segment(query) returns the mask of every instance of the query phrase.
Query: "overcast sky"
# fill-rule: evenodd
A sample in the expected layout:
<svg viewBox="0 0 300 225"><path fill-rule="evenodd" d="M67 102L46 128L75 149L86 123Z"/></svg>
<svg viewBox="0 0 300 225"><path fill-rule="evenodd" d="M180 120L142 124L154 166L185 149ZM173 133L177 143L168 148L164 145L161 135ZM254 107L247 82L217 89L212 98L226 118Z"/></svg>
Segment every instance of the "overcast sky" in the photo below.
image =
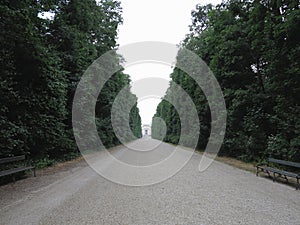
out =
<svg viewBox="0 0 300 225"><path fill-rule="evenodd" d="M189 26L191 23L191 12L198 3L204 5L209 3L216 4L221 3L221 0L121 0L123 11L123 24L119 29L118 42L122 48L123 45L144 41L158 41L167 42L173 44L179 44L184 38L189 31ZM139 64L125 68L125 72L131 76L133 88L136 80L152 77L157 77L169 80L169 76L172 70L169 66L158 64ZM142 119L142 124L150 124L158 103L161 102L159 98L164 96L158 96L156 97L143 98L138 101L138 105Z"/></svg>

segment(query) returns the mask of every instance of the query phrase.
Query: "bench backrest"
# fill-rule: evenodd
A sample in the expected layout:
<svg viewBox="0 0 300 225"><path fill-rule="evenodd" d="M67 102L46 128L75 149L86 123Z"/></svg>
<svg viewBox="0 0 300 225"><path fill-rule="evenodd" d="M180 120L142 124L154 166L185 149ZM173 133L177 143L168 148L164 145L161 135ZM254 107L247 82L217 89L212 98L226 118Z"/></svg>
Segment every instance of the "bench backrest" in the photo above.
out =
<svg viewBox="0 0 300 225"><path fill-rule="evenodd" d="M0 164L2 164L12 162L23 160L25 160L25 155L20 155L22 156L17 156L11 157L1 158L0 160Z"/></svg>
<svg viewBox="0 0 300 225"><path fill-rule="evenodd" d="M279 164L293 167L300 168L300 163L287 161L283 160L273 159L275 158L269 158L268 161L270 162Z"/></svg>

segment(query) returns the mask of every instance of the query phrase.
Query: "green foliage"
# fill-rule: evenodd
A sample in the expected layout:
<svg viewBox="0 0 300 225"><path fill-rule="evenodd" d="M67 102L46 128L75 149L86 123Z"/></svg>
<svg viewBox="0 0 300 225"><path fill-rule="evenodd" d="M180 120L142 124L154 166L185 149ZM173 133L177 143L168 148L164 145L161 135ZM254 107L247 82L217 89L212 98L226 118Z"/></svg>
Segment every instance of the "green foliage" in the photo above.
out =
<svg viewBox="0 0 300 225"><path fill-rule="evenodd" d="M198 5L192 13L192 23L189 33L181 45L197 53L209 66L218 80L223 91L227 109L228 116L226 136L220 154L236 157L247 161L252 160L260 160L268 156L300 162L299 134L300 112L300 65L298 60L300 52L300 41L299 37L300 17L299 3L295 1L233 1L229 0L214 7L210 5L204 6ZM198 148L205 148L210 132L210 113L206 98L193 81L185 74L176 68L171 76L172 80L177 83L187 91L193 100L197 108L201 126ZM163 119L168 121L174 109L162 102L157 109L157 115L162 110L170 113L162 116ZM168 130L178 129L178 121L169 124ZM157 128L153 127L154 133Z"/></svg>
<svg viewBox="0 0 300 225"><path fill-rule="evenodd" d="M142 136L142 129L141 118L139 114L139 110L136 103L132 109L131 108L130 115L130 127L134 136L137 138L141 138Z"/></svg>
<svg viewBox="0 0 300 225"><path fill-rule="evenodd" d="M56 160L52 159L48 158L50 157L47 157L39 159L38 160L31 164L33 165L38 169L39 169L55 165L57 162Z"/></svg>
<svg viewBox="0 0 300 225"><path fill-rule="evenodd" d="M127 112L129 112L129 126L133 134L136 138L140 138L142 136L141 125L141 119L139 114L139 110L136 103L131 109L127 110L130 105L131 100L137 103L137 97L130 92L129 88L130 80L128 75L120 71L112 76L104 86L99 95L96 106L96 117L98 118L97 122L99 135L103 143L106 147L110 147L120 143L120 142L116 136L112 125L111 116L111 112L114 101L121 90L125 91L123 94L121 103L117 109L118 128L123 129L125 128L126 124L124 124L127 120L126 118L128 117ZM124 135L122 142L127 142L132 140L131 135L124 130L118 131Z"/></svg>
<svg viewBox="0 0 300 225"><path fill-rule="evenodd" d="M153 138L167 142L176 144L179 142L180 132L180 121L179 116L174 107L168 101L164 100L162 100L159 104L157 108L157 111L152 120L151 135ZM159 118L161 119L156 119Z"/></svg>
<svg viewBox="0 0 300 225"><path fill-rule="evenodd" d="M31 160L38 161L38 166L47 166L58 160L72 158L78 154L72 130L72 116L71 111L73 98L76 87L83 73L92 62L105 52L116 48L116 41L118 25L122 23L120 2L108 0L97 1L93 0L71 0L31 1L27 0L19 1L3 0L0 5L1 18L0 27L0 43L1 47L0 56L1 75L0 80L0 157L24 154ZM108 82L106 91L97 105L102 113L97 115L96 122L104 142L107 146L118 145L118 141L114 135L111 128L109 104L121 89L130 82L129 77L121 72ZM133 107L131 115L131 127L138 138L141 134L140 121L137 107ZM48 11L54 13L53 19L43 19L38 15ZM116 58L116 64L120 61Z"/></svg>

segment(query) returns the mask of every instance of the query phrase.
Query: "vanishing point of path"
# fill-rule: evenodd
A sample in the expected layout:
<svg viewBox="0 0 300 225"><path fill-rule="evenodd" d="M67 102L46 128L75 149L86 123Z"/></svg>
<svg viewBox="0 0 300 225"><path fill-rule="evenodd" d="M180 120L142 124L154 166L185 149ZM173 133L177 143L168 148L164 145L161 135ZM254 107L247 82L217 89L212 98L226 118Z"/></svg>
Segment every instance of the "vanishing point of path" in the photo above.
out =
<svg viewBox="0 0 300 225"><path fill-rule="evenodd" d="M268 179L257 177L253 174L215 161L205 172L199 173L198 167L202 154L195 153L187 165L173 177L161 183L144 187L130 187L113 183L103 178L93 171L87 164L82 161L67 169L60 169L54 174L40 176L36 178L30 178L0 187L0 224L7 225L53 224L66 225L64 224L130 225L158 224L207 225L222 224L226 225L241 224L245 225L252 224L263 224L282 225L287 224L296 225L300 224L300 192L289 186L273 182ZM111 152L126 161L128 150L124 147L118 147ZM140 147L156 145L157 141L150 139L141 139L134 144ZM172 147L166 143L158 146L160 153L156 154L157 160L165 154ZM129 156L130 160L134 160L134 153ZM151 155L150 160L155 160L155 156Z"/></svg>

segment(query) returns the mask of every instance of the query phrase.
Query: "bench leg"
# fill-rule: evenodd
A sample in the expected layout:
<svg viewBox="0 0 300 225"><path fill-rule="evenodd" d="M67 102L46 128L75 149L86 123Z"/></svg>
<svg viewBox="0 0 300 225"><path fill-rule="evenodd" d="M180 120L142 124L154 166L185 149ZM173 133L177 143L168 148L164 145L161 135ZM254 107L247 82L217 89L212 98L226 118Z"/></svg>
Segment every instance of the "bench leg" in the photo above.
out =
<svg viewBox="0 0 300 225"><path fill-rule="evenodd" d="M256 172L256 176L258 176L259 172L263 170L261 168L257 166L256 169L257 169Z"/></svg>
<svg viewBox="0 0 300 225"><path fill-rule="evenodd" d="M275 182L275 178L276 174L274 171L273 176L273 182Z"/></svg>
<svg viewBox="0 0 300 225"><path fill-rule="evenodd" d="M34 167L33 170L33 176L36 177L36 171Z"/></svg>
<svg viewBox="0 0 300 225"><path fill-rule="evenodd" d="M298 190L300 188L299 179L298 177L297 179L296 190Z"/></svg>
<svg viewBox="0 0 300 225"><path fill-rule="evenodd" d="M284 177L287 183L289 183L288 179L286 175L284 175Z"/></svg>

